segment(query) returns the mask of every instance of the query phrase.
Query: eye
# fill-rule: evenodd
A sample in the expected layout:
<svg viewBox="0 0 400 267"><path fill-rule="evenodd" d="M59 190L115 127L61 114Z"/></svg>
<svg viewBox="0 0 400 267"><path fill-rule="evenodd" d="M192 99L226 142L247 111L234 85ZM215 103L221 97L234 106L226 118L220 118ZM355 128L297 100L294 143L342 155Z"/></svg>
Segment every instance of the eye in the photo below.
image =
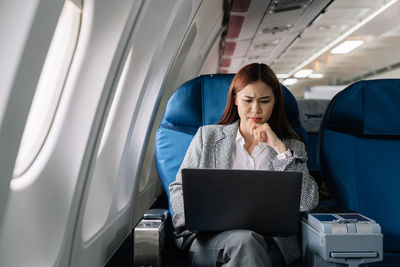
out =
<svg viewBox="0 0 400 267"><path fill-rule="evenodd" d="M271 101L269 100L265 100L261 101L261 103L269 103Z"/></svg>

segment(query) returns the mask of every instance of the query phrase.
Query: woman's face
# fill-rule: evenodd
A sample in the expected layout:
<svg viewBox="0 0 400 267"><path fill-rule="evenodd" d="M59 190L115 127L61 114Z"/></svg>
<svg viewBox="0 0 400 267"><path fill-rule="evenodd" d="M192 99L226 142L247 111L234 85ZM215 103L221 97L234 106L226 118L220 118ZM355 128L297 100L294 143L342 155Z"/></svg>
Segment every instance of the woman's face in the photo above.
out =
<svg viewBox="0 0 400 267"><path fill-rule="evenodd" d="M259 80L246 86L236 94L235 103L237 106L240 119L240 124L248 129L253 123L257 123L261 124L266 122L270 119L273 109L275 103L275 99L272 88L264 82Z"/></svg>

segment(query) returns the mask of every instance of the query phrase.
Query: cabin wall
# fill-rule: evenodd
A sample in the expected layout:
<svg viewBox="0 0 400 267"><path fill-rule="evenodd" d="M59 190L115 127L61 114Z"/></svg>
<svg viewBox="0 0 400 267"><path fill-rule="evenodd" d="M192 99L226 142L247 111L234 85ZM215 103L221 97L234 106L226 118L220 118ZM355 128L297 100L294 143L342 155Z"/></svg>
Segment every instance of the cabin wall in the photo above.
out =
<svg viewBox="0 0 400 267"><path fill-rule="evenodd" d="M156 198L161 194L162 190L155 164L154 147L155 135L162 118L167 103L169 98L178 87L185 82L199 75L202 68L205 64L206 59L210 54L211 49L218 40L218 37L223 29L222 22L223 11L222 8L222 1L203 1L199 7L196 14L190 24L187 31L184 39L175 58L170 70L165 77L164 84L160 93L160 101L155 113L153 125L149 133L150 135L145 153L136 194L134 204L133 222L135 225L141 217L143 213ZM210 21L210 17L215 19Z"/></svg>
<svg viewBox="0 0 400 267"><path fill-rule="evenodd" d="M20 177L12 179L13 167L35 90L64 1L35 0L24 6L18 1L8 1L0 7L1 20L13 23L14 30L10 31L9 24L1 23L0 34L8 51L1 50L2 55L9 60L7 65L2 61L2 69L8 70L1 73L5 86L1 92L0 129L0 145L3 151L9 151L1 161L2 167L0 214L0 266L101 266L107 261L142 215L163 191L154 162L154 138L168 99L180 84L204 72L216 72L219 38L222 31L223 1L151 0L98 0L72 1L83 9L78 42L54 117L42 147L32 163ZM15 17L17 11L24 16Z"/></svg>
<svg viewBox="0 0 400 267"><path fill-rule="evenodd" d="M57 217L57 210L66 204L59 202L53 195L54 191L51 185L43 185L43 179L38 179L42 167L32 166L31 171L19 182L29 186L12 187L13 170L23 132L37 84L39 79L58 19L64 4L63 0L34 0L30 1L2 1L0 9L0 38L2 42L1 48L0 79L2 83L0 94L0 147L1 155L0 166L1 171L0 186L0 266L50 265L54 262L62 242L64 231L59 228L65 226L64 218ZM46 191L46 196L40 193ZM55 210L55 214L49 213Z"/></svg>

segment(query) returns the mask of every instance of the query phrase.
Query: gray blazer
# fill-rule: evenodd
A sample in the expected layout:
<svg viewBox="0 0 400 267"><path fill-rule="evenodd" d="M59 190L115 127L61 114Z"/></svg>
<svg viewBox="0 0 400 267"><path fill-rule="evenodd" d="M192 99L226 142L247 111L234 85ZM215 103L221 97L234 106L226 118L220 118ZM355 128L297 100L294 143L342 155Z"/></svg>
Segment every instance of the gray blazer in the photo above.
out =
<svg viewBox="0 0 400 267"><path fill-rule="evenodd" d="M175 231L176 244L179 248L184 249L188 247L195 237L195 233L190 232L185 226L185 220L183 202L181 168L211 168L226 169L230 167L231 156L238 129L238 122L228 125L211 125L200 127L193 139L188 149L174 182L170 184L169 188L170 194L170 200L174 214L172 220ZM307 154L303 143L297 140L291 139L283 140L287 148L293 150L293 157L282 159L277 159L275 150L271 147L267 147L270 161L267 164L267 169L283 171L285 170L298 171L303 173L300 211L306 211L315 207L318 203L318 187L313 179L309 174L306 163L307 161ZM274 237L287 265L300 257L300 250L298 241L296 236L290 237Z"/></svg>

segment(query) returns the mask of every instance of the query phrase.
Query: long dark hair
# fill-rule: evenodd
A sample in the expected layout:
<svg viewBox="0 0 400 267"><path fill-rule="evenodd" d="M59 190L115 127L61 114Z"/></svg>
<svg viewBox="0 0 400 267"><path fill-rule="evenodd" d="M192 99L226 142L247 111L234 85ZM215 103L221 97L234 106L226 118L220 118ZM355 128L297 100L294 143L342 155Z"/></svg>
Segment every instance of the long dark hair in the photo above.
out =
<svg viewBox="0 0 400 267"><path fill-rule="evenodd" d="M291 127L286 117L284 106L284 101L282 93L282 89L279 81L275 74L270 67L265 64L253 63L241 68L234 77L230 86L226 106L224 112L220 120L217 124L224 125L230 124L240 119L235 101L236 94L249 84L259 81L262 81L273 89L275 100L273 111L268 122L275 134L281 139L293 139L302 140Z"/></svg>

